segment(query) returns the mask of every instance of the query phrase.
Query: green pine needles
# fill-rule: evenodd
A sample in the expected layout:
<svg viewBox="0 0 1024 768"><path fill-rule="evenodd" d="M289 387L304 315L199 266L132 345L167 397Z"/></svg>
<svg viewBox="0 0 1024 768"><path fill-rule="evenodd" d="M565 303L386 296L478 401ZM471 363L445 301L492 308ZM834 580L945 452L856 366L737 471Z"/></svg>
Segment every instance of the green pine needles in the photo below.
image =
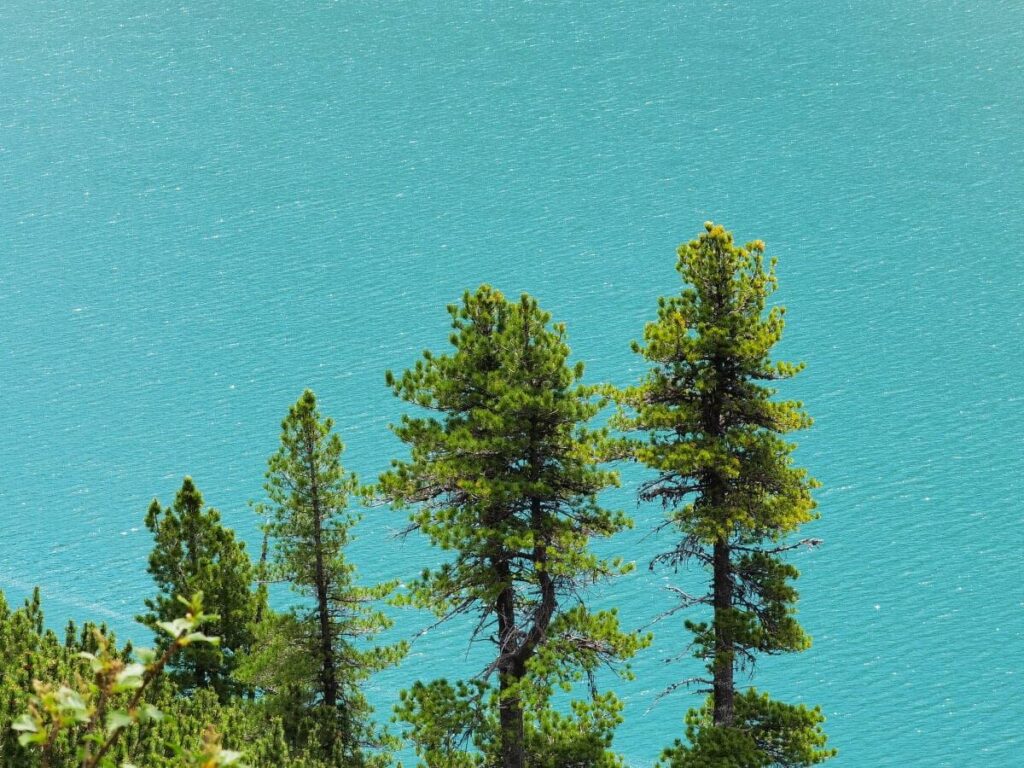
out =
<svg viewBox="0 0 1024 768"><path fill-rule="evenodd" d="M646 468L638 500L663 506L674 541L650 566L700 565L708 587L694 596L673 584L679 603L664 615L685 611L691 649L706 672L668 687L697 685L707 698L685 716L685 735L663 751L661 768L803 768L831 758L820 708L779 702L744 683L762 656L803 651L811 642L796 618L798 570L785 558L793 548L819 543L796 533L815 517L815 480L795 464L789 434L811 425L801 403L777 398L774 386L802 369L771 357L784 329L784 309L769 304L777 279L760 240L739 247L723 227L708 222L698 237L677 249L682 290L662 299L635 350L650 367L638 385L623 390L583 384L583 364L571 362L565 330L527 294L514 302L485 284L450 307L450 347L443 353L426 352L411 368L385 381L408 409L392 429L408 451L369 489L342 466L343 443L309 389L290 407L265 475L262 554L257 564L187 476L169 508L154 500L145 519L155 543L147 566L157 588L140 620L156 634L155 652L120 647L104 627L69 625L63 641L44 627L38 592L17 611L0 599L0 764L14 768L166 768L247 765L251 768L390 768L403 743L382 726L365 695L371 676L402 661L408 643L387 639L392 626L384 604L427 609L438 623L455 619L469 643L487 650L476 676L460 680L410 680L393 713L422 768L625 768L612 743L624 706L606 683L633 677L628 663L652 638L620 626L617 611L592 608L594 590L631 570L635 553L600 556L594 546L633 525L625 513L605 507L602 494L620 483L606 462L627 457ZM436 554L396 592L398 582L362 586L346 553L364 501L385 500L410 516L405 534L421 533ZM592 425L613 398L619 408L606 427Z"/></svg>
<svg viewBox="0 0 1024 768"><path fill-rule="evenodd" d="M154 547L150 555L148 569L160 591L157 596L144 600L149 612L137 619L155 632L158 648L163 650L170 641L167 634L157 631L159 622L171 621L183 615L183 607L176 596L203 593L206 607L218 616L208 625L208 631L220 638L220 643L191 646L182 649L169 663L170 677L184 692L211 687L223 702L247 689L233 677L239 658L252 647L255 618L266 601L265 590L253 590L255 571L242 542L236 539L233 531L222 525L217 510L205 507L202 495L190 477L186 477L171 507L163 508L157 500L152 501L144 523L154 536Z"/></svg>
<svg viewBox="0 0 1024 768"><path fill-rule="evenodd" d="M617 483L617 475L598 466L608 447L608 433L585 426L600 408L596 389L580 384L583 364L570 365L564 326L554 324L529 295L514 303L486 285L449 308L452 319L451 354L428 353L400 378L389 373L386 379L398 397L431 413L426 416L405 416L393 431L412 449L409 461L397 461L381 479L381 492L398 505L411 505L411 524L437 546L453 553L453 560L426 571L410 586L409 603L430 609L443 619L468 613L478 620L471 639L486 638L494 644L494 659L475 683L418 685L405 695L399 714L410 726L409 734L429 766L499 765L508 768L549 765L556 743L564 765L617 765L607 749L620 707L614 696L596 694L564 717L548 707L555 689L592 676L599 665L629 658L648 640L620 629L614 612L589 613L581 600L584 589L630 569L619 559L601 559L588 548L590 538L610 536L631 523L625 516L598 505L597 493ZM448 720L441 728L432 714L443 709ZM476 753L465 751L469 739L453 737L471 733Z"/></svg>
<svg viewBox="0 0 1024 768"><path fill-rule="evenodd" d="M706 766L804 766L821 762L835 753L825 747L820 709L781 704L751 690L737 690L735 671L752 668L757 655L805 650L811 642L795 619L797 569L780 558L785 551L813 541L786 543L799 526L817 517L811 491L818 484L792 462L793 445L782 436L811 425L799 402L775 400L770 382L794 376L802 367L771 360L771 350L782 336L784 308L765 306L776 285L774 260L765 265L763 241L738 247L725 229L708 221L699 237L679 247L677 268L685 285L680 294L659 300L658 319L645 327L644 343L633 346L652 366L643 383L620 394L625 409L616 426L643 435L631 445L634 458L656 472L640 489L641 500L661 502L682 535L676 547L655 559L673 565L696 560L710 573L709 592L702 596L684 595L682 607L709 606L711 621L687 621L698 657L706 661L709 677L692 681L705 684L711 693L706 707L687 716L689 744L678 743L665 754L671 768Z"/></svg>
<svg viewBox="0 0 1024 768"><path fill-rule="evenodd" d="M314 393L307 389L292 407L283 422L280 448L268 461L265 488L270 504L259 509L268 515L265 530L271 544L268 574L271 580L286 582L307 601L268 618L262 625L259 650L250 655L243 670L244 678L272 694L272 702L290 721L291 741L314 747L326 764L351 767L384 763L392 740L371 722L371 707L363 694L363 683L373 674L399 662L405 653L405 643L375 647L368 642L393 624L376 606L395 588L394 582L362 587L356 583L356 570L343 553L359 516L349 505L350 497L359 490L358 479L341 465L342 441L333 430L333 420L321 416Z"/></svg>

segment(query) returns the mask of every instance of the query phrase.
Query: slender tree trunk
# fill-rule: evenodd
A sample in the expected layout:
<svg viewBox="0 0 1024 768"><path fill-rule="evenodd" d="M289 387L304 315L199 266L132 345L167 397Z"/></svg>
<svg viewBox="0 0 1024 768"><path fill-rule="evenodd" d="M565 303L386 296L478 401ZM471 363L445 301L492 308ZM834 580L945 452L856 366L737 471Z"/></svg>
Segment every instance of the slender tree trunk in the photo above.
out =
<svg viewBox="0 0 1024 768"><path fill-rule="evenodd" d="M328 588L324 564L324 556L321 540L321 518L316 506L314 504L314 532L316 593L320 634L320 650L322 665L321 680L324 702L328 706L333 708L337 705L338 691L333 646L331 635Z"/></svg>
<svg viewBox="0 0 1024 768"><path fill-rule="evenodd" d="M509 690L516 686L525 674L525 665L513 651L517 642L513 588L509 585L502 590L497 600L499 655L508 658L499 665L499 685L500 689L499 714L502 768L525 768L525 735L523 707L519 696ZM498 568L500 577L510 579L507 563L499 563Z"/></svg>
<svg viewBox="0 0 1024 768"><path fill-rule="evenodd" d="M731 549L727 533L715 542L713 550L713 576L712 591L714 614L714 655L712 669L713 721L716 726L732 726L734 719L734 647L730 613L733 601ZM726 376L724 362L716 356L711 362L715 373L715 386L710 394L707 410L704 415L705 428L709 435L720 438L724 435L723 398ZM708 499L713 509L720 509L726 502L726 480L714 472L707 487ZM718 306L718 313L724 313L724 307Z"/></svg>
<svg viewBox="0 0 1024 768"><path fill-rule="evenodd" d="M315 571L314 575L320 635L321 685L324 706L330 710L336 709L338 700L338 684L331 631L329 596L329 584L325 566L322 539L323 511L320 497L314 453L314 437L306 434L307 459L310 482L310 503L312 516ZM327 748L329 756L334 754L337 738L336 729L331 726Z"/></svg>
<svg viewBox="0 0 1024 768"><path fill-rule="evenodd" d="M728 613L732 606L731 553L727 540L721 539L714 544L713 563L713 597L715 642L713 672L713 721L716 726L732 726L734 719L734 653Z"/></svg>
<svg viewBox="0 0 1024 768"><path fill-rule="evenodd" d="M501 746L502 764L503 768L525 768L526 753L525 748L524 715L521 701L516 694L506 694L509 688L519 683L523 675L522 671L511 670L501 673L500 684L502 698L499 710L502 742Z"/></svg>

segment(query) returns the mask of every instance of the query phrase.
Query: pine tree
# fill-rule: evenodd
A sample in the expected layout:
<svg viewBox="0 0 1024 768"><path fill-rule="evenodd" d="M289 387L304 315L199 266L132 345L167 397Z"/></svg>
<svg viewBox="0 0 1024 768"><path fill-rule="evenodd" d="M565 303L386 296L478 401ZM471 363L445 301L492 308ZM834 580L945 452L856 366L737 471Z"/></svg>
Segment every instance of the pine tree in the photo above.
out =
<svg viewBox="0 0 1024 768"><path fill-rule="evenodd" d="M202 495L190 477L185 477L171 507L164 508L154 499L144 522L154 537L154 547L149 558L148 569L160 593L144 602L149 611L137 619L155 631L158 622L171 621L183 615L184 609L177 596L202 592L208 610L219 617L209 625L210 633L222 638L219 646L197 644L183 649L173 660L169 677L184 691L207 687L214 689L222 701L245 690L232 677L239 655L251 646L256 616L266 598L263 589L253 590L254 569L242 542L236 539L233 531L222 525L218 510L204 506ZM156 632L157 642L167 644L166 635Z"/></svg>
<svg viewBox="0 0 1024 768"><path fill-rule="evenodd" d="M321 418L314 392L306 390L283 420L280 449L269 459L265 488L270 503L266 529L271 547L268 571L273 580L288 582L294 591L310 600L270 619L259 638L260 648L246 661L243 677L266 690L283 710L292 705L291 736L317 742L325 759L337 765L356 766L368 762L364 747L385 745L388 741L370 722L371 708L359 688L374 673L398 662L404 654L404 645L368 647L370 638L391 626L390 620L372 605L389 595L395 585L390 583L369 587L357 586L355 568L343 554L359 515L349 507L349 497L358 490L358 479L341 466L342 440L332 432L333 420Z"/></svg>
<svg viewBox="0 0 1024 768"><path fill-rule="evenodd" d="M173 642L163 642L161 655L122 644L103 625L67 623L63 639L45 626L38 588L20 609L10 610L0 590L0 731L0 765L4 768L81 768L96 757L96 746L117 733L117 740L98 764L105 767L136 765L151 768L183 768L187 766L244 765L254 768L331 768L305 748L289 749L281 721L263 699L235 698L222 703L212 688L197 688L184 695L154 665ZM163 628L177 632L200 626L193 606ZM147 678L151 678L135 709L127 705ZM70 717L59 725L50 715L60 713ZM193 635L185 647L192 648L200 641ZM138 661L149 670L140 679ZM99 697L96 684L108 691ZM240 763L233 752L245 753ZM219 749L213 734L222 736ZM154 708L163 715L155 720ZM146 722L127 723L137 718ZM109 691L110 684L121 690Z"/></svg>
<svg viewBox="0 0 1024 768"><path fill-rule="evenodd" d="M664 504L682 536L675 548L655 560L675 566L696 560L711 573L708 595L684 598L683 607L710 606L710 621L687 622L695 637L697 656L708 663L710 694L707 706L687 715L689 745L678 743L665 754L672 768L704 766L803 766L821 762L835 753L825 746L821 710L778 703L753 690L738 691L735 671L752 668L756 655L803 651L811 642L794 617L797 594L791 583L799 574L781 555L799 544L785 543L801 525L817 517L811 492L818 484L802 469L792 466L793 446L783 435L811 425L799 402L774 400L775 390L767 383L795 376L803 366L771 361L771 351L782 335L784 308L765 306L776 287L775 260L765 266L763 241L736 246L730 233L709 221L698 238L679 247L677 269L686 285L679 295L660 299L657 319L645 328L644 343L633 346L653 366L643 382L621 396L631 411L619 419L618 426L647 434L645 440L632 443L635 458L656 472L640 489L640 498Z"/></svg>
<svg viewBox="0 0 1024 768"><path fill-rule="evenodd" d="M603 560L587 548L590 537L608 537L630 524L625 515L600 507L595 496L618 481L616 475L597 466L608 441L606 432L585 427L598 410L594 388L579 385L584 366L570 367L564 326L549 326L550 317L526 294L517 304L485 285L448 310L452 318L452 354L436 356L429 352L400 378L388 373L386 381L400 399L436 414L423 417L405 416L392 430L412 449L410 461L394 461L392 470L381 477L381 492L397 505L412 505L411 524L435 545L454 554L452 561L426 571L410 588L410 602L434 611L442 620L465 613L478 619L472 640L489 635L496 654L481 678L497 677L497 685L436 682L406 691L398 713L411 727L410 733L428 766L499 765L508 768L546 765L560 747L564 765L616 765L607 749L620 707L611 694L574 704L575 717L557 715L548 705L554 689L593 675L597 665L630 657L647 639L620 631L614 612L591 613L582 605L581 590L628 569L617 559ZM468 741L475 743L477 754L465 751Z"/></svg>

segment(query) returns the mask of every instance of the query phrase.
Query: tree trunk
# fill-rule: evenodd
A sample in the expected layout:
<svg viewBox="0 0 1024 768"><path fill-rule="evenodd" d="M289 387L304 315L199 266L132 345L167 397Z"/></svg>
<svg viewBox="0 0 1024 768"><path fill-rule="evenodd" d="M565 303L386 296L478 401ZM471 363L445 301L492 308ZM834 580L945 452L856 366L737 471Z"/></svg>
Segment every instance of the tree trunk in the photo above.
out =
<svg viewBox="0 0 1024 768"><path fill-rule="evenodd" d="M338 701L338 684L331 631L329 603L329 584L325 566L322 539L323 513L320 496L314 453L314 436L306 434L307 459L310 484L310 500L313 534L315 571L314 575L320 636L321 686L324 706L330 710L336 709ZM329 756L334 754L337 736L336 731L332 726L329 733L327 748Z"/></svg>
<svg viewBox="0 0 1024 768"><path fill-rule="evenodd" d="M732 726L734 719L734 654L732 638L729 629L731 618L729 614L732 604L731 559L730 547L727 540L721 539L714 544L713 565L713 593L715 645L714 650L713 677L713 721L716 726Z"/></svg>
<svg viewBox="0 0 1024 768"><path fill-rule="evenodd" d="M331 635L328 595L328 587L324 564L324 558L321 540L321 528L322 522L318 511L314 511L315 582L320 634L321 674L321 681L324 703L331 708L337 706L338 690L333 647Z"/></svg>
<svg viewBox="0 0 1024 768"><path fill-rule="evenodd" d="M517 694L506 694L508 689L519 683L523 675L522 671L502 672L500 677L501 701L499 708L501 733L501 752L503 768L525 768L526 761L525 746L524 717L522 704Z"/></svg>
<svg viewBox="0 0 1024 768"><path fill-rule="evenodd" d="M713 721L716 726L731 726L734 721L734 647L730 613L733 602L731 571L731 548L727 533L716 540L713 550L713 581L712 586L714 617L714 655L712 669ZM707 409L703 415L705 431L710 435L721 440L725 432L723 413L723 395L726 388L726 365L717 355L711 360L715 375L715 385L709 394ZM726 501L726 480L715 470L708 482L707 497L713 510L719 511ZM723 314L726 308L719 301L716 314Z"/></svg>
<svg viewBox="0 0 1024 768"><path fill-rule="evenodd" d="M499 649L499 657L504 656L508 659L499 665L500 685L499 715L502 768L525 768L525 744L524 715L521 701L518 694L508 692L516 686L525 674L525 666L512 651L517 641L515 621L514 594L513 588L509 585L502 590L497 601ZM504 577L509 578L507 563L502 563L499 572L504 571Z"/></svg>

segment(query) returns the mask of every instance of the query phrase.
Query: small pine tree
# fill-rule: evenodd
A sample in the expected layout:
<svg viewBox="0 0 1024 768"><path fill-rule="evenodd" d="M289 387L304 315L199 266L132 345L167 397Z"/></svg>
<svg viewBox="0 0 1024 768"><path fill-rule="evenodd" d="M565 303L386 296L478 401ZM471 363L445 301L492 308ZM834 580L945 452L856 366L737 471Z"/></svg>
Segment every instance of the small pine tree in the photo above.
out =
<svg viewBox="0 0 1024 768"><path fill-rule="evenodd" d="M241 754L222 748L219 735L211 728L185 739L189 727L184 721L204 707L186 707L169 717L152 703L160 689L171 691L163 675L170 660L184 648L218 641L196 629L213 618L203 613L200 594L183 603L183 617L157 624L157 630L170 638L161 644L163 651L118 649L113 636L102 627L86 624L80 641L73 623L67 626L65 645L61 645L52 631L42 631L38 591L22 611L9 613L0 592L0 641L14 641L1 645L31 677L9 676L0 662L0 702L10 693L21 700L22 713L12 720L9 708L0 707L0 750L5 768L111 768L133 764L145 755L147 765L181 768L210 768L235 764ZM218 706L215 692L204 688L195 694ZM176 697L164 698L176 704L186 700ZM160 760L160 753L173 760ZM18 747L12 751L15 736Z"/></svg>
<svg viewBox="0 0 1024 768"><path fill-rule="evenodd" d="M185 477L172 505L165 508L154 498L144 522L154 537L154 547L149 557L148 569L159 591L156 596L145 600L148 613L138 617L139 621L155 631L158 645L168 643L167 634L156 632L159 622L171 621L183 615L184 608L175 596L202 593L207 607L218 616L209 626L210 632L221 638L220 645L197 645L184 648L173 659L168 677L184 691L210 687L223 702L245 690L232 677L240 655L251 647L256 616L266 598L264 590L253 588L255 573L243 542L237 539L233 531L223 525L218 510L204 506L203 496L190 477Z"/></svg>
<svg viewBox="0 0 1024 768"><path fill-rule="evenodd" d="M675 548L656 559L673 565L696 560L710 571L710 593L686 603L711 607L711 621L686 623L694 633L697 655L708 663L709 705L687 717L689 745L679 743L665 755L672 768L730 765L745 768L812 765L833 756L834 750L826 749L820 710L782 704L754 691L737 690L735 671L753 665L757 653L797 652L809 647L809 639L795 619L797 570L781 558L789 546L782 541L816 516L811 491L818 483L792 464L793 445L782 436L811 425L799 402L774 400L775 389L763 383L793 377L802 367L769 359L773 346L782 338L784 309L775 306L766 312L766 301L776 287L773 259L766 268L761 240L738 247L727 230L708 222L698 238L679 247L677 268L686 286L679 295L658 300L658 319L645 327L644 342L633 348L653 365L644 382L621 395L631 412L619 417L618 426L647 435L631 446L636 459L655 471L655 477L641 486L641 500L658 501L668 509L682 536Z"/></svg>
<svg viewBox="0 0 1024 768"><path fill-rule="evenodd" d="M309 600L265 622L258 648L246 662L243 677L267 691L289 724L292 741L303 741L319 750L325 762L353 767L367 763L366 746L386 747L390 742L370 721L371 709L361 689L368 676L398 662L405 653L404 645L368 647L368 641L391 626L391 620L373 606L393 591L393 582L364 588L356 584L356 570L343 554L359 515L349 507L349 497L359 489L356 476L345 471L340 460L344 447L339 437L332 432L333 420L321 417L314 392L306 390L283 420L280 449L269 458L265 489L268 496L266 531L271 548L267 569L272 580L288 582L294 591Z"/></svg>

